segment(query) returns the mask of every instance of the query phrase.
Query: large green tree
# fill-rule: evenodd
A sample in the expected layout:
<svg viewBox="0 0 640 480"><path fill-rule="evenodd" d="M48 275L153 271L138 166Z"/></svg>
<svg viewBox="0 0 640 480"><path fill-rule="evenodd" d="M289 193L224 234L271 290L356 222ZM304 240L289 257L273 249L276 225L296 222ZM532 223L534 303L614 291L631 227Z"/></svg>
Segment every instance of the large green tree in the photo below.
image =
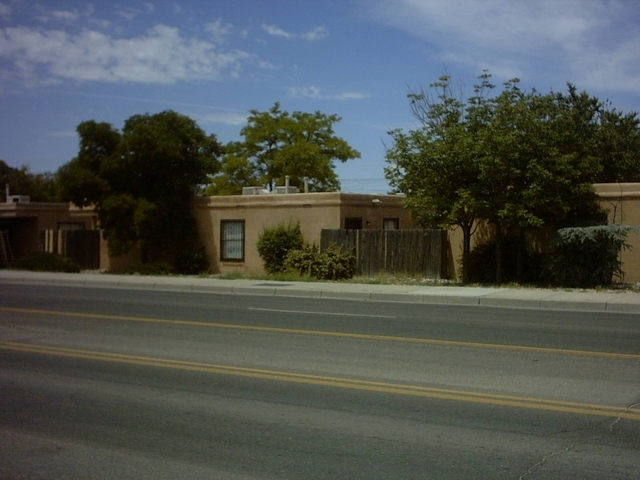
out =
<svg viewBox="0 0 640 480"><path fill-rule="evenodd" d="M520 90L516 79L505 83L502 93L491 99L491 119L484 131L482 143L487 154L483 159L479 181L483 188L481 195L485 204L484 217L495 226L496 238L496 279L499 284L502 278L501 249L503 235L510 235L518 240L517 280L521 280L525 233L538 227L562 225L568 218L596 211L596 196L591 182L599 170L599 163L582 149L567 148L566 144L571 138L563 128L569 123L573 112L565 110L559 106L553 93L544 95L534 90L527 92ZM578 144L574 138L571 144Z"/></svg>
<svg viewBox="0 0 640 480"><path fill-rule="evenodd" d="M157 114L136 115L129 118L120 133L109 124L92 121L82 122L77 129L80 139L78 156L60 168L57 175L61 191L65 198L79 205L94 205L98 212L101 228L113 255L125 253L137 244L143 252L143 261L172 260L181 253L192 248L197 235L195 224L189 209L190 199L199 192L209 176L217 171L220 146L214 135L208 135L190 118L172 111L165 111Z"/></svg>
<svg viewBox="0 0 640 480"><path fill-rule="evenodd" d="M47 172L43 173L35 173L31 172L28 166L22 166L18 168L11 167L4 161L0 159L0 185L4 194L5 185L9 185L10 193L17 195L29 195L32 202L55 202L59 200L56 190L55 176L51 173Z"/></svg>
<svg viewBox="0 0 640 480"><path fill-rule="evenodd" d="M482 220L495 225L497 253L496 278L501 281L500 246L503 233L522 239L526 233L538 227L563 225L570 217L598 210L592 184L601 169L601 161L583 147L585 131L576 119L591 126L589 112L581 112L578 107L589 107L589 103L570 89L569 95L541 94L534 90L526 92L521 90L517 79L505 83L501 92L495 94L489 73L485 72L474 90L474 95L466 100L453 89L450 76L444 76L430 87L430 91L411 92L409 96L413 113L422 121L422 127L407 134L396 130L392 132L393 145L387 149L387 177L393 186L407 195L407 205L415 217L428 227L460 226L464 237L463 260L463 280L469 280L469 245L474 223ZM588 140L595 143L596 134L586 133Z"/></svg>
<svg viewBox="0 0 640 480"><path fill-rule="evenodd" d="M486 120L483 101L484 92L490 85L486 77L475 89L475 95L467 106L448 76L443 76L430 86L431 92L421 90L408 94L413 115L422 123L422 128L405 133L400 130L394 130L390 132L394 144L386 152L388 165L384 172L392 187L397 191L406 193L405 205L420 224L427 228L446 228L457 226L461 228L463 235L463 282L469 280L468 262L471 246L471 237L482 215L478 180L483 152L478 137Z"/></svg>
<svg viewBox="0 0 640 480"><path fill-rule="evenodd" d="M240 132L245 139L241 142L235 142L226 146L220 174L212 178L206 193L211 195L235 193L240 193L244 186L264 186L270 190L285 183L285 176L289 175L291 184L299 186L303 184L303 178L307 177L311 191L338 191L340 185L335 169L335 161L342 162L361 157L359 152L349 146L347 142L335 134L333 127L341 119L336 115L327 115L317 111L313 113L299 112L289 113L280 109L279 103L275 103L272 108L264 112L251 109L247 124Z"/></svg>

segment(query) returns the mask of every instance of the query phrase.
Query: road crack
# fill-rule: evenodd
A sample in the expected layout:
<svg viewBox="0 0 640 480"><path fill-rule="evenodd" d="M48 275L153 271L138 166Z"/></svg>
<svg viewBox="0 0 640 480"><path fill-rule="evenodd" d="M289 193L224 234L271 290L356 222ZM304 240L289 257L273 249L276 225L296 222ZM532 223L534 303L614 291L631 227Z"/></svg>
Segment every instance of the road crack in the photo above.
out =
<svg viewBox="0 0 640 480"><path fill-rule="evenodd" d="M527 476L533 473L535 469L542 465L550 458L555 456L562 455L574 448L575 444L570 444L570 445L561 450L549 454L545 456L539 461L535 464L530 467L526 472L519 476L519 480L523 480Z"/></svg>
<svg viewBox="0 0 640 480"><path fill-rule="evenodd" d="M625 410L621 411L619 416L613 421L609 427L610 432L614 433L613 432L613 428L621 421L623 413L627 413L639 406L640 406L640 402L631 405L626 408Z"/></svg>
<svg viewBox="0 0 640 480"><path fill-rule="evenodd" d="M519 476L519 480L521 480L530 475L539 467L545 463L549 459L555 456L562 455L570 451L577 445L585 444L589 440L593 441L602 438L604 435L596 435L584 440L581 442L574 442L562 449L551 453L545 456L539 461L530 467L526 472ZM614 428L622 419L622 415L640 406L640 401L620 410L619 414L615 420L608 427L610 433L613 433Z"/></svg>

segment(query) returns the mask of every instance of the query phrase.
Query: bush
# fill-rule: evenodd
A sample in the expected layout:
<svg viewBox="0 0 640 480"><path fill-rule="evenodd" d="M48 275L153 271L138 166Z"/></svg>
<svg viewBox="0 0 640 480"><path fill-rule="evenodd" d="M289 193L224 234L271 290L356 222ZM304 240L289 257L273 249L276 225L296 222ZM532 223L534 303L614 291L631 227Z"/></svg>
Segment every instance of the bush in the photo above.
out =
<svg viewBox="0 0 640 480"><path fill-rule="evenodd" d="M76 273L81 272L81 266L74 260L54 253L44 252L31 252L9 263L8 268L18 270L43 271L53 272Z"/></svg>
<svg viewBox="0 0 640 480"><path fill-rule="evenodd" d="M332 244L323 252L320 253L316 245L305 245L302 249L290 251L285 260L284 265L285 269L291 270L303 275L308 275L321 280L340 280L352 278L356 273L356 259L351 253L341 247Z"/></svg>
<svg viewBox="0 0 640 480"><path fill-rule="evenodd" d="M185 252L177 256L175 263L175 269L176 273L187 275L196 275L209 271L209 259L204 246L196 251L191 251Z"/></svg>
<svg viewBox="0 0 640 480"><path fill-rule="evenodd" d="M285 272L284 261L289 251L303 249L304 241L299 224L294 225L290 224L287 226L282 224L274 227L265 228L261 234L257 243L257 249L259 254L263 261L264 267L269 274Z"/></svg>
<svg viewBox="0 0 640 480"><path fill-rule="evenodd" d="M620 251L631 247L625 241L628 233L639 231L634 227L626 227L617 225L595 226L580 228L566 228L558 230L552 245L553 250L549 257L545 272L546 276L555 284L560 286L586 288L612 284L614 276L624 277L619 256Z"/></svg>
<svg viewBox="0 0 640 480"><path fill-rule="evenodd" d="M320 255L317 246L314 244L306 244L301 249L291 250L287 255L284 262L284 270L294 272L302 276L306 276L315 277L319 267L320 259Z"/></svg>

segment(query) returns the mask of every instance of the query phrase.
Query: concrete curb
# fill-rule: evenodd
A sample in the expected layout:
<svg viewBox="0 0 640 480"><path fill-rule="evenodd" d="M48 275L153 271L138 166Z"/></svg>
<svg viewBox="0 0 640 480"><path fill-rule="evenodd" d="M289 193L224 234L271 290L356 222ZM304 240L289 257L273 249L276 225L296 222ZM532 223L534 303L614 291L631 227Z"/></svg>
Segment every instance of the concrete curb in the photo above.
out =
<svg viewBox="0 0 640 480"><path fill-rule="evenodd" d="M626 292L565 291L538 289L516 289L481 287L415 286L290 282L257 281L249 280L227 280L193 277L162 277L101 274L70 274L0 270L0 284L56 285L90 288L139 289L147 290L239 295L253 295L389 302L418 303L429 305L453 305L516 308L548 310L564 310L627 313L640 314L640 293Z"/></svg>

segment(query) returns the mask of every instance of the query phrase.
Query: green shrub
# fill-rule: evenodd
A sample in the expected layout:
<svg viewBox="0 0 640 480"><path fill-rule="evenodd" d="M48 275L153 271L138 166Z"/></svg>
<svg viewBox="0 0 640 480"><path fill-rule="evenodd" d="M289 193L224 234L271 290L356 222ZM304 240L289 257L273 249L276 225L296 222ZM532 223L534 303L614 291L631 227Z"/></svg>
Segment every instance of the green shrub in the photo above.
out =
<svg viewBox="0 0 640 480"><path fill-rule="evenodd" d="M177 256L175 263L175 269L176 273L187 275L196 275L209 271L209 259L204 246L196 251L191 251L185 252Z"/></svg>
<svg viewBox="0 0 640 480"><path fill-rule="evenodd" d="M301 276L308 276L317 278L317 274L321 260L319 251L315 244L306 244L301 249L291 250L287 255L284 262L284 267L285 271L290 271L295 272Z"/></svg>
<svg viewBox="0 0 640 480"><path fill-rule="evenodd" d="M286 269L294 271L303 276L307 275L322 280L340 280L352 278L357 272L356 259L351 253L341 247L332 244L323 252L320 253L316 245L305 245L302 249L290 251L285 260L284 265Z"/></svg>
<svg viewBox="0 0 640 480"><path fill-rule="evenodd" d="M552 245L553 250L549 257L545 272L551 282L560 286L585 288L609 285L613 282L614 276L623 277L623 272L621 268L620 251L631 247L625 241L628 233L637 232L639 228L614 225L596 226L578 228L566 228L558 230Z"/></svg>
<svg viewBox="0 0 640 480"><path fill-rule="evenodd" d="M285 271L284 262L289 251L301 249L304 245L304 241L299 224L289 225L280 224L274 227L266 227L259 237L257 244L257 249L260 256L262 258L265 270L271 274Z"/></svg>
<svg viewBox="0 0 640 480"><path fill-rule="evenodd" d="M43 271L53 272L76 273L81 272L81 266L75 261L71 259L54 253L44 252L31 252L9 263L8 268L18 270Z"/></svg>

